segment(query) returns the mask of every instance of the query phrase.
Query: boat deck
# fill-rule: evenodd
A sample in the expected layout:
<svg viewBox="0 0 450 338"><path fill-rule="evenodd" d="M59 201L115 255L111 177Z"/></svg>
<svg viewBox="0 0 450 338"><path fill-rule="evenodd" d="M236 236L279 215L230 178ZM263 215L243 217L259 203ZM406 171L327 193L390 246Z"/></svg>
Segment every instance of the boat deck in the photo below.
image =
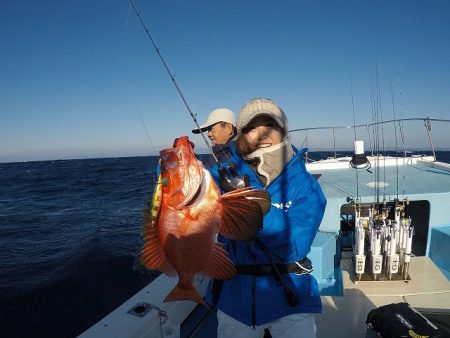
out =
<svg viewBox="0 0 450 338"><path fill-rule="evenodd" d="M433 263L429 257L412 257L409 273L410 281L392 281L388 282L374 281L355 281L353 269L353 262L351 258L342 258L341 263L344 296L322 296L323 308L323 313L316 316L317 332L317 338L336 337L365 337L367 327L365 323L368 314L371 310L383 305L394 303L406 302L418 310L434 311L443 312L450 314L450 283L440 270Z"/></svg>
<svg viewBox="0 0 450 338"><path fill-rule="evenodd" d="M415 164L408 164L397 167L393 166L380 167L377 180L375 175L376 167L372 166L369 171L362 169L340 169L328 170L323 166L311 167L311 173L321 173L322 175L320 179L322 188L327 198L335 198L340 197L344 194L352 197L356 196L356 175L358 175L359 187L359 194L364 198L373 198L375 194L374 182L379 181L379 193L392 198L397 196L397 180L398 182L398 192L400 196L404 195L408 196L426 194L431 192L435 193L448 193L450 190L450 172L439 167L433 167L428 162L420 161L416 161Z"/></svg>
<svg viewBox="0 0 450 338"><path fill-rule="evenodd" d="M427 200L430 204L430 217L429 221L433 226L448 225L448 214L447 209L450 204L450 164L433 162L431 157L423 157L419 158L408 158L403 165L403 159L388 158L385 165L383 160L378 162L379 176L375 177L376 167L374 158L369 158L372 164L371 173L363 169L356 170L351 168L347 161L341 161L337 159L314 162L308 165L308 171L315 175L320 175L319 182L327 199L327 206L320 230L334 232L339 230L339 224L341 207L348 203L347 198L355 199L358 194L362 203L370 203L376 201L376 194L378 189L380 203L385 196L387 201L391 201L397 197L401 200L407 198L411 201ZM354 183L358 177L358 186Z"/></svg>
<svg viewBox="0 0 450 338"><path fill-rule="evenodd" d="M380 197L386 196L387 201L397 198L397 191L400 200L407 197L412 201L426 201L429 205L429 220L426 227L425 245L427 245L426 256L411 257L409 280L385 281L355 281L352 258L344 250L337 271L335 287L343 288L341 293L330 293L322 292L323 313L316 315L317 331L317 338L339 337L366 337L366 319L369 312L380 306L393 303L406 302L420 311L445 313L446 319L450 318L450 283L444 274L450 271L448 260L450 231L450 222L448 208L450 204L450 164L434 162L432 158L409 158L406 163L397 166L399 159L387 159L385 163L378 163L381 172L376 179L374 165L370 174L367 170L353 170L347 160L332 159L308 164L308 170L317 176L328 201L323 221L311 253L319 282L327 281L334 282L333 275L334 257L336 253L335 234L340 230L341 208L348 203L347 197L353 198L357 195L355 181L356 171L358 175L359 194L362 203L373 203L377 187ZM155 336L176 337L216 337L217 322L214 311L208 311L203 307L189 301L163 303L163 298L176 283L177 279L161 275L125 303L85 332L79 337L151 337ZM208 278L196 278L196 286L201 292L205 292ZM149 310L145 313L130 313L132 308L140 304L140 310ZM415 223L419 226L417 218L412 218Z"/></svg>

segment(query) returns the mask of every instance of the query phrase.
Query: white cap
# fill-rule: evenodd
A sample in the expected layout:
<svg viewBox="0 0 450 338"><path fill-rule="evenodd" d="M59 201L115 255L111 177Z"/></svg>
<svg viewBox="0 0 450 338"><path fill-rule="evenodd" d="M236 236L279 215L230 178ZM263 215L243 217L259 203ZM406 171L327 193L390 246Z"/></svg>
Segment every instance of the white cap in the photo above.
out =
<svg viewBox="0 0 450 338"><path fill-rule="evenodd" d="M203 132L211 126L219 122L226 122L231 124L234 126L236 125L235 116L233 112L229 109L225 108L220 108L213 110L209 115L206 122L204 124L200 125L200 129L196 128L192 130L192 133L197 134L199 134L201 129L202 133Z"/></svg>

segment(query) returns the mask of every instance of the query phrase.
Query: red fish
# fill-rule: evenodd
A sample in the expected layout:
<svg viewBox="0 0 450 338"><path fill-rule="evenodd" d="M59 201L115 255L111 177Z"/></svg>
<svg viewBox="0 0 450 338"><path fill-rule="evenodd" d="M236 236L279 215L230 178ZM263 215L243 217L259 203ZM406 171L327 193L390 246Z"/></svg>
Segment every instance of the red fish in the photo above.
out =
<svg viewBox="0 0 450 338"><path fill-rule="evenodd" d="M219 232L228 238L247 241L255 238L257 233L262 227L263 216L270 208L270 198L267 191L242 188L222 195L210 174L194 154L193 145L185 135L175 140L173 147L160 151L161 164L160 187L154 190L152 214L144 227L144 246L142 251L141 260L144 266L153 270L158 270L170 276L178 275L179 282L163 301L190 300L206 305L201 295L193 286L193 278L198 273L218 279L229 279L236 275L236 271L225 250L216 240L216 236Z"/></svg>

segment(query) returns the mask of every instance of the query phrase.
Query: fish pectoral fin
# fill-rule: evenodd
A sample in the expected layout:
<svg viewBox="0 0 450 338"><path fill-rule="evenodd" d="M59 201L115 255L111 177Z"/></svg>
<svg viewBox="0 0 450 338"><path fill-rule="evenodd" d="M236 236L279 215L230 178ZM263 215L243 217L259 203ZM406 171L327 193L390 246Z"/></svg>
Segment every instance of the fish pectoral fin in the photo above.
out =
<svg viewBox="0 0 450 338"><path fill-rule="evenodd" d="M153 270L157 270L169 276L176 276L177 273L173 266L167 260L163 251L158 235L156 228L158 227L146 226L144 232L144 245L142 250L140 259L143 266L149 269Z"/></svg>
<svg viewBox="0 0 450 338"><path fill-rule="evenodd" d="M221 244L216 242L213 247L209 260L206 265L207 267L199 273L212 277L216 279L229 279L234 277L237 273L237 272L226 251Z"/></svg>
<svg viewBox="0 0 450 338"><path fill-rule="evenodd" d="M238 189L228 192L221 196L221 200L234 199L238 197L238 196L242 196L251 201L257 202L261 209L264 215L268 212L271 206L271 199L269 194L266 190L260 189L252 189L252 187L246 187Z"/></svg>
<svg viewBox="0 0 450 338"><path fill-rule="evenodd" d="M270 209L270 196L266 190L250 190L246 188L241 189L229 192L221 196L220 200L223 207L223 221L219 231L223 235L229 239L245 241L249 241L254 239L258 231L262 229L264 213Z"/></svg>

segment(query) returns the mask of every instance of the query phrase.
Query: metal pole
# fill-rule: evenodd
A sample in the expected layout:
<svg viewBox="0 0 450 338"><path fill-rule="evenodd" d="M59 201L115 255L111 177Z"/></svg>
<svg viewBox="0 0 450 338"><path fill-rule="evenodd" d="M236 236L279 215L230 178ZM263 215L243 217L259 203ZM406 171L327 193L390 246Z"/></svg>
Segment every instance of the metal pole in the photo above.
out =
<svg viewBox="0 0 450 338"><path fill-rule="evenodd" d="M431 133L431 124L430 119L428 116L424 121L424 123L428 136L431 147L431 148L433 155L434 161L436 161L436 157L434 147L432 140Z"/></svg>
<svg viewBox="0 0 450 338"><path fill-rule="evenodd" d="M336 142L335 133L335 129L333 126L333 134L334 150L334 157L336 160L337 155L336 157Z"/></svg>

